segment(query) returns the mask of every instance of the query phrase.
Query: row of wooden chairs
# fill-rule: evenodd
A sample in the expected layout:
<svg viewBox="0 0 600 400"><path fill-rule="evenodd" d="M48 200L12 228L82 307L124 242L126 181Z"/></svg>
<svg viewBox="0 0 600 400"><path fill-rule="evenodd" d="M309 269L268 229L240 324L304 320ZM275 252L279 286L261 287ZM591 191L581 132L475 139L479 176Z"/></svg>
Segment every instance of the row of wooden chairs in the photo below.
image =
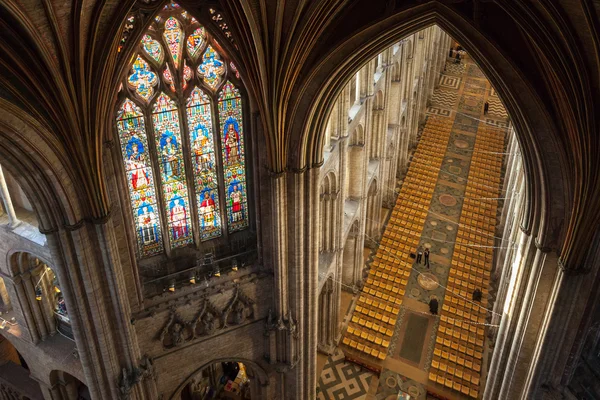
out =
<svg viewBox="0 0 600 400"><path fill-rule="evenodd" d="M446 293L442 307L429 379L444 386L474 398L479 396L481 364L485 334L485 322L487 313L488 291L492 261L497 208L498 204L497 200L485 201L481 198L496 198L500 192L502 155L493 152L501 153L504 146L504 135L493 137L480 129L478 131L465 192L459 227L451 263ZM476 288L482 291L482 301L477 303L470 301L473 292Z"/></svg>
<svg viewBox="0 0 600 400"><path fill-rule="evenodd" d="M449 137L450 126L445 128L445 135L438 134L443 128L436 126L432 118L432 128L423 135L427 140L422 139L418 146L406 178L403 184L395 206L372 263L370 271L342 342L352 352L378 360L385 359L405 291L412 268L412 259L408 256L417 247L436 183L439 170L430 166L436 162L428 155L434 153L441 165L440 148L446 148Z"/></svg>
<svg viewBox="0 0 600 400"><path fill-rule="evenodd" d="M436 369L432 369L429 373L429 380L430 380L444 386L466 395L475 399L479 397L479 385L469 384L469 381L458 382L455 377Z"/></svg>

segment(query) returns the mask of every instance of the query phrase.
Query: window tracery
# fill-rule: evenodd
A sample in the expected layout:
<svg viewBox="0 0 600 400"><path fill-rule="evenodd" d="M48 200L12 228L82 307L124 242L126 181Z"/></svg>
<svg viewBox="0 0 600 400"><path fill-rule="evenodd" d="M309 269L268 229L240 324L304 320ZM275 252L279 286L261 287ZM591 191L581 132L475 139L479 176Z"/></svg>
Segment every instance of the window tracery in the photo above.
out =
<svg viewBox="0 0 600 400"><path fill-rule="evenodd" d="M244 139L242 96L235 82L240 74L207 30L177 4L172 3L166 6L153 22L141 39L123 89L116 120L136 231L139 253L143 257L161 253L166 248L184 247L194 242L194 234L201 241L209 240L247 228L249 224ZM155 182L153 172L158 174Z"/></svg>

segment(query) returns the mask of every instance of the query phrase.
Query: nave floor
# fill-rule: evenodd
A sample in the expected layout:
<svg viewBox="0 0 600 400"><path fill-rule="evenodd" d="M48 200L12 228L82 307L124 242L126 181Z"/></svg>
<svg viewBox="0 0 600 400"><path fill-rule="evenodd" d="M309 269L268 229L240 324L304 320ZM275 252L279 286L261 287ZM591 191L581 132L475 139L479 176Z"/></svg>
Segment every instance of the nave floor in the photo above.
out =
<svg viewBox="0 0 600 400"><path fill-rule="evenodd" d="M400 390L410 393L413 399L425 399L427 390L452 399L480 398L485 379L487 347L485 326L488 304L489 277L498 204L500 190L502 157L508 116L495 92L476 65L467 59L462 65L448 64L428 109L428 119L400 192L397 204L392 211L381 244L368 261L371 273L362 293L354 297L343 324L343 340L333 356L327 358L319 379L319 399L395 399ZM431 249L431 268L415 264L407 255L420 244ZM378 366L381 372L379 376L344 359L344 355ZM433 295L440 301L438 316L429 315L427 303ZM476 286L484 291L482 304L471 303L471 294ZM489 113L483 116L483 105L487 100L490 105Z"/></svg>

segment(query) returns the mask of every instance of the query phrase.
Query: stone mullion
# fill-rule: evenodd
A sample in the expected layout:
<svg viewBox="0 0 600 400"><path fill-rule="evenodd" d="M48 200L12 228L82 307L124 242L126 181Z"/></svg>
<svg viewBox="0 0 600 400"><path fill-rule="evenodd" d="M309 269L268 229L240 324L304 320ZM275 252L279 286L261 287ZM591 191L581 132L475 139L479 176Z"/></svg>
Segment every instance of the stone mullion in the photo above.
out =
<svg viewBox="0 0 600 400"><path fill-rule="evenodd" d="M520 233L519 245L517 247L519 262L513 264L510 281L513 286L508 288L506 301L503 310L503 317L501 321L499 331L496 340L495 348L488 373L488 379L484 394L484 399L497 399L502 385L501 379L504 373L511 349L511 345L517 325L518 319L515 314L523 304L523 300L526 290L525 283L528 279L525 272L533 262L536 252L533 238L522 230Z"/></svg>

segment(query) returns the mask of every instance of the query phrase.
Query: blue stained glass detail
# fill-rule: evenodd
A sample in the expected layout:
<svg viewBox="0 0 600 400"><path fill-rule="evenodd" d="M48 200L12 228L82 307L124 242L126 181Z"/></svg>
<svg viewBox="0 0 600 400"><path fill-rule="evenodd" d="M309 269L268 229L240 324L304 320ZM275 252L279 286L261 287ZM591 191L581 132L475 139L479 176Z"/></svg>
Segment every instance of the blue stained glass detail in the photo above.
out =
<svg viewBox="0 0 600 400"><path fill-rule="evenodd" d="M192 164L194 168L194 178L200 227L201 240L206 240L216 237L221 236L222 232L218 188L218 180L216 170L210 100L202 90L196 87L192 92L187 102L187 118L190 135L190 147L192 151Z"/></svg>
<svg viewBox="0 0 600 400"><path fill-rule="evenodd" d="M225 187L227 197L226 201L227 207L228 229L232 232L244 229L249 226L249 221L247 205L247 194L243 134L242 101L238 89L228 80L219 94L219 113L221 128L221 140Z"/></svg>
<svg viewBox="0 0 600 400"><path fill-rule="evenodd" d="M172 248L184 246L193 241L188 195L183 157L179 117L176 105L165 93L161 93L157 99L152 115L161 174L162 190L164 201L167 206L166 218L169 226L169 235Z"/></svg>
<svg viewBox="0 0 600 400"><path fill-rule="evenodd" d="M130 198L136 226L138 248L142 257L160 253L163 249L160 220L156 211L156 196L152 170L148 150L147 139L143 114L137 105L127 98L119 110L117 121L117 126L127 178Z"/></svg>

